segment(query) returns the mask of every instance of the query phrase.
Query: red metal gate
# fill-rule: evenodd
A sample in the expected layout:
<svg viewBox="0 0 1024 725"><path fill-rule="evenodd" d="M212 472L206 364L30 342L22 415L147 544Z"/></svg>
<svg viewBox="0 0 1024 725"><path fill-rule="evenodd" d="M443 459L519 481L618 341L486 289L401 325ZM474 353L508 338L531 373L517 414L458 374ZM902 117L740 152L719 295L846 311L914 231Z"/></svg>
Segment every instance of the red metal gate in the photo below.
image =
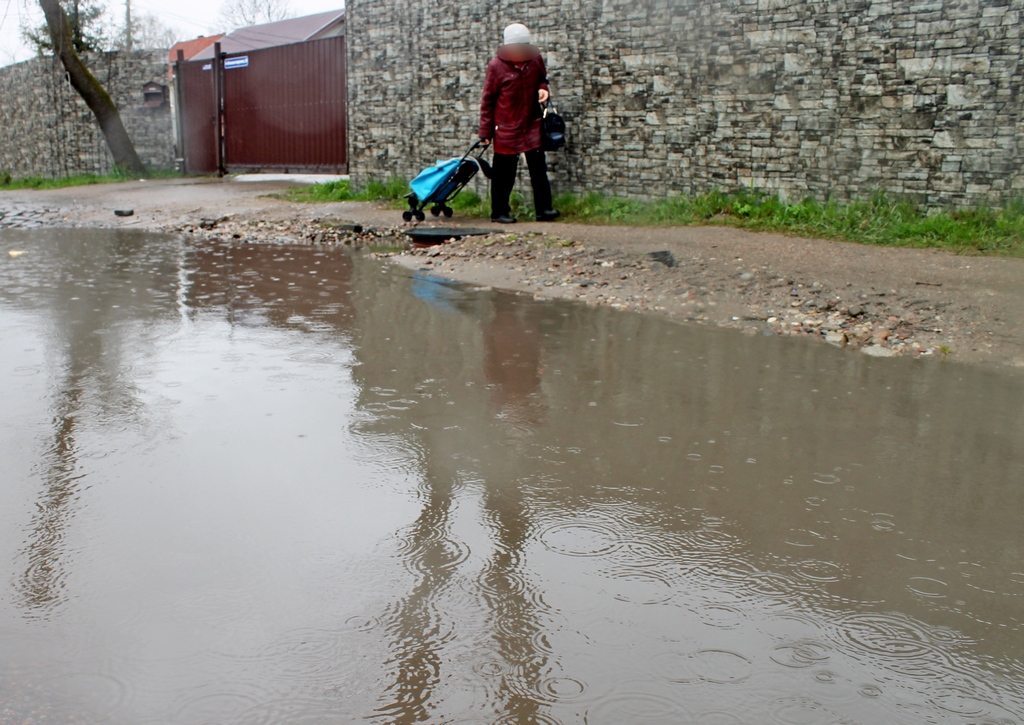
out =
<svg viewBox="0 0 1024 725"><path fill-rule="evenodd" d="M347 134L345 37L336 37L222 56L211 61L180 63L183 147L187 173L235 172L268 170L347 172ZM222 110L221 134L217 133L218 95Z"/></svg>
<svg viewBox="0 0 1024 725"><path fill-rule="evenodd" d="M212 174L218 172L217 135L216 126L216 95L212 61L178 63L176 73L178 109L182 139L182 154L187 174Z"/></svg>

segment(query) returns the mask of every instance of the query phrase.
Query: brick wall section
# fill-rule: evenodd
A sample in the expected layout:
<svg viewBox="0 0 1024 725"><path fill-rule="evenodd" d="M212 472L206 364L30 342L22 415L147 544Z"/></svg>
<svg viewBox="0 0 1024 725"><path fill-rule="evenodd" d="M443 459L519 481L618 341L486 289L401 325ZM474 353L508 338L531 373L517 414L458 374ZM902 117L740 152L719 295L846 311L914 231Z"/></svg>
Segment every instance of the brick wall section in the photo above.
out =
<svg viewBox="0 0 1024 725"><path fill-rule="evenodd" d="M997 202L1024 192L1021 29L1024 0L535 0L527 3L490 0L348 0L351 168L356 183L392 175L413 176L423 165L457 152L474 133L483 70L508 21L529 23L545 53L556 98L572 127L568 150L551 154L560 190L596 190L635 198L751 186L795 197L861 198L882 187L933 207Z"/></svg>
<svg viewBox="0 0 1024 725"><path fill-rule="evenodd" d="M37 176L51 178L87 173L107 174L112 168L112 159L92 113L66 80L60 63L51 58L42 58L0 68L0 171L19 177ZM85 59L89 68L105 86L119 108L124 123L144 163L153 168L171 168L174 164L173 122L169 104L156 109L143 107L142 85L150 80L167 85L167 50L94 54Z"/></svg>

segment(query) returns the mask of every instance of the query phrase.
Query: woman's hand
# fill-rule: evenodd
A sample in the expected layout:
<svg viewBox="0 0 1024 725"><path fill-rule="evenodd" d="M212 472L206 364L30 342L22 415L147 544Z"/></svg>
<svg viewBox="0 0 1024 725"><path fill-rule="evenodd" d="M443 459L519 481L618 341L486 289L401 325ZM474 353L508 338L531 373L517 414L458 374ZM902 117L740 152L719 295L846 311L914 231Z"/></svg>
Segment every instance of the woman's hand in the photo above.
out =
<svg viewBox="0 0 1024 725"><path fill-rule="evenodd" d="M550 98L550 94L548 90L544 89L540 89L538 93L539 102L543 104L547 102Z"/></svg>

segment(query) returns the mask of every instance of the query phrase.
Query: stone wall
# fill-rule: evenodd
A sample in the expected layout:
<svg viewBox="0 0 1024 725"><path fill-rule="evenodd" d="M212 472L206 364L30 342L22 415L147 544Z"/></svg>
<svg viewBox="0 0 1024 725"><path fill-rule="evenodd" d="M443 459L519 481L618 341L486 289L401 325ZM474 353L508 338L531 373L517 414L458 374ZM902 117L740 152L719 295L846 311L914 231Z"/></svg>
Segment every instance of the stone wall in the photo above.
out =
<svg viewBox="0 0 1024 725"><path fill-rule="evenodd" d="M635 198L743 187L776 191L784 196L853 199L883 188L933 207L998 202L1024 191L1021 25L1024 0L544 0L522 1L478 0L348 0L351 168L357 184L371 177L412 176L426 163L456 154L474 136L483 71L507 22L522 21L531 26L546 57L555 96L572 129L569 148L552 155L559 190L595 190Z"/></svg>
<svg viewBox="0 0 1024 725"><path fill-rule="evenodd" d="M53 178L86 173L107 174L112 168L112 160L103 137L92 113L67 81L62 66L52 58L42 58L0 68L0 171L19 177L35 176ZM166 49L90 55L85 59L89 68L110 93L120 111L122 119L144 163L151 168L171 168L174 164L174 134L169 102L158 108L144 108L142 86L151 81L168 85Z"/></svg>

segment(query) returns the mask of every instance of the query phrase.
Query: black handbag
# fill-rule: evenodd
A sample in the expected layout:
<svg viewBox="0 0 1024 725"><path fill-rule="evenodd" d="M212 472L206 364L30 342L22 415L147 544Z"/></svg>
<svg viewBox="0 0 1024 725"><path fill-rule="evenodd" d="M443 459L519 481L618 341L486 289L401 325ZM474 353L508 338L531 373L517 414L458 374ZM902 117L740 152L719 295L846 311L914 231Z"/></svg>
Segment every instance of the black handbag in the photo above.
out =
<svg viewBox="0 0 1024 725"><path fill-rule="evenodd" d="M543 106L542 131L542 148L546 151L552 151L557 150L565 146L566 142L566 124L563 118L552 104L546 102Z"/></svg>

